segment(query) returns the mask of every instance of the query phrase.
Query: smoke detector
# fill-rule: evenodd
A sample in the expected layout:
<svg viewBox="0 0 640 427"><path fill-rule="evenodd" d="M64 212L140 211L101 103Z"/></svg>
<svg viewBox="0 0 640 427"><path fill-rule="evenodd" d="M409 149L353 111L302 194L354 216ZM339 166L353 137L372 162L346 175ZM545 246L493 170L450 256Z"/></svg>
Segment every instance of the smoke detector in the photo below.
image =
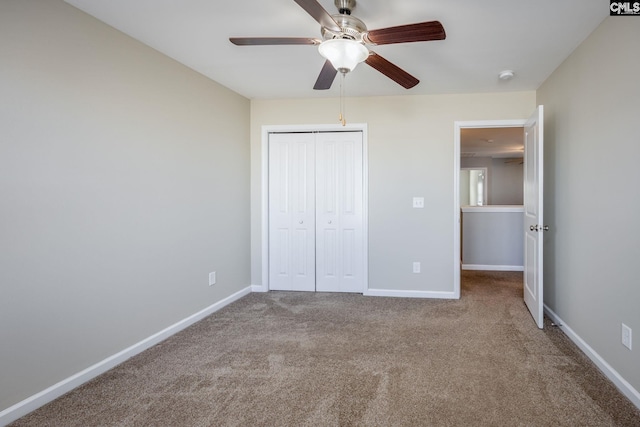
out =
<svg viewBox="0 0 640 427"><path fill-rule="evenodd" d="M513 79L514 75L514 72L511 70L504 70L499 73L499 76L500 80L507 81Z"/></svg>

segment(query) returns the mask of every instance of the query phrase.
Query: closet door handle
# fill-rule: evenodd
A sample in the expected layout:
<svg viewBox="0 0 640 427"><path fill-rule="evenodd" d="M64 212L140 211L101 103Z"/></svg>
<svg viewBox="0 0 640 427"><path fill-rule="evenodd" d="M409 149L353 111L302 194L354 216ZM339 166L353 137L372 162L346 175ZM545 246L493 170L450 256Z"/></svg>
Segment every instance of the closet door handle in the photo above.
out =
<svg viewBox="0 0 640 427"><path fill-rule="evenodd" d="M303 220L300 220L299 223L300 224L302 225L304 222Z"/></svg>
<svg viewBox="0 0 640 427"><path fill-rule="evenodd" d="M332 224L332 221L330 220L329 219L328 224Z"/></svg>

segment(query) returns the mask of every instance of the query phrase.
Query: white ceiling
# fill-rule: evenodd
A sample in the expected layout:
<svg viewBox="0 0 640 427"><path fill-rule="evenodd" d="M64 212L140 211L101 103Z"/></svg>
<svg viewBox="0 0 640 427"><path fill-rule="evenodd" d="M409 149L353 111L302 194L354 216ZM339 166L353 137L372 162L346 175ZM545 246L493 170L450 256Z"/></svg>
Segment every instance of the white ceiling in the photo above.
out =
<svg viewBox="0 0 640 427"><path fill-rule="evenodd" d="M601 0L359 0L352 15L362 19L370 30L439 19L447 34L447 40L378 46L373 50L419 79L422 83L408 91L364 63L346 77L345 90L347 96L361 96L490 92L535 90L553 71L608 15L608 5ZM248 98L301 98L339 95L338 78L330 90L315 92L312 88L324 62L314 46L235 46L227 39L232 36L320 37L320 25L292 0L66 0L67 2ZM515 70L515 78L507 82L498 80L498 73L506 69ZM338 13L332 0L318 0L330 14Z"/></svg>

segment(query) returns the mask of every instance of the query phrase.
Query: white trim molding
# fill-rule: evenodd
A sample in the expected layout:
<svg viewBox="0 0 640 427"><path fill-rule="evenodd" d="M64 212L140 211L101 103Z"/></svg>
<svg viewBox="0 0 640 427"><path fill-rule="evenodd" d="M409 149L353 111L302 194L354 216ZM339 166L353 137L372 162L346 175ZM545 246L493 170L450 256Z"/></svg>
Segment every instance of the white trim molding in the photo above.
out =
<svg viewBox="0 0 640 427"><path fill-rule="evenodd" d="M24 400L0 412L0 426L6 425L22 417L111 369L134 356L146 350L237 300L252 292L252 287L247 287L184 319L101 361L71 376Z"/></svg>
<svg viewBox="0 0 640 427"><path fill-rule="evenodd" d="M453 292L449 291L422 291L400 290L376 289L367 289L364 293L365 296L388 297L413 298L447 299L456 299L460 298Z"/></svg>
<svg viewBox="0 0 640 427"><path fill-rule="evenodd" d="M466 264L462 264L462 270L468 270L491 271L524 271L524 266L512 265L486 265Z"/></svg>
<svg viewBox="0 0 640 427"><path fill-rule="evenodd" d="M462 206L461 209L463 213L524 213L524 207L520 205L486 205L484 206Z"/></svg>
<svg viewBox="0 0 640 427"><path fill-rule="evenodd" d="M545 304L544 307L544 312L568 337L603 373L636 407L640 409L640 392L637 390L627 381L610 365L572 329L554 312Z"/></svg>

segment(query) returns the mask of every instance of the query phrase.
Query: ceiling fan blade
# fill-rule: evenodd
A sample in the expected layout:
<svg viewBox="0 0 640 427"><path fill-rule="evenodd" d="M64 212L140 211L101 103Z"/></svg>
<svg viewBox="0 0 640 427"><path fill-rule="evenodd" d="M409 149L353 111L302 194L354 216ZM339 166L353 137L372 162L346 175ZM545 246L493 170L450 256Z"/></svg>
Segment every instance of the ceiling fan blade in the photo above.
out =
<svg viewBox="0 0 640 427"><path fill-rule="evenodd" d="M400 68L374 52L370 52L370 54L365 61L367 64L388 77L407 89L409 89L415 86L419 83L419 80Z"/></svg>
<svg viewBox="0 0 640 427"><path fill-rule="evenodd" d="M229 39L233 44L240 46L255 45L318 45L322 42L319 39L311 38L276 37L233 37Z"/></svg>
<svg viewBox="0 0 640 427"><path fill-rule="evenodd" d="M376 45L437 40L443 40L447 37L445 31L440 21L430 21L426 22L392 27L370 31L364 35L365 42Z"/></svg>
<svg viewBox="0 0 640 427"><path fill-rule="evenodd" d="M337 73L337 72L329 60L326 60L315 84L313 89L318 90L326 90L331 87Z"/></svg>
<svg viewBox="0 0 640 427"><path fill-rule="evenodd" d="M341 29L329 13L315 0L293 0L301 7L319 23L325 28L334 32L341 32Z"/></svg>

